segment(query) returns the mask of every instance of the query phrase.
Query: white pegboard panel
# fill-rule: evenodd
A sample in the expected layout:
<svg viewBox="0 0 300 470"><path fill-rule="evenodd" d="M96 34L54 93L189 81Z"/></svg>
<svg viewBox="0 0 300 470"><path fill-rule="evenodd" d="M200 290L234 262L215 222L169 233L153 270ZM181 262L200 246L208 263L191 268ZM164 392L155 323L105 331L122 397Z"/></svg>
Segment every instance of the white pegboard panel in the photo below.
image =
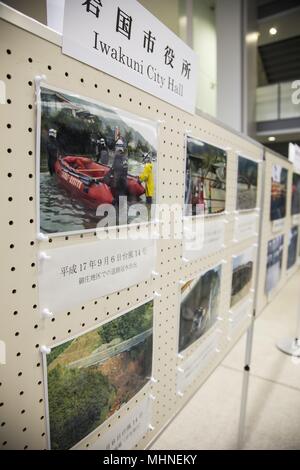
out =
<svg viewBox="0 0 300 470"><path fill-rule="evenodd" d="M7 366L0 366L0 449L43 449L47 447L47 430L44 398L45 394L40 345L51 346L88 330L152 297L156 291L162 296L154 298L153 375L158 382L149 384L149 390L156 398L152 407L152 427L136 447L141 449L146 448L212 372L248 327L250 320L243 323L236 329L234 337L228 340L228 333L232 271L232 256L240 253L258 241L256 236L239 243L233 242L237 177L237 154L262 161L262 147L201 116L192 116L122 82L62 54L58 35L48 35L48 30L39 26L37 33L33 33L35 26L29 19L21 23L18 15L11 15L10 21L0 20L0 58L2 66L1 79L5 81L7 91L6 104L0 107L1 144L1 199L3 220L1 234L1 340L5 341L7 348ZM161 122L158 157L159 163L158 188L159 202L167 204L182 203L184 190L185 133L189 134L227 150L228 154L226 208L227 214L214 217L229 219L226 225L225 248L211 256L188 263L182 262L183 247L181 240L158 240L156 270L159 276L124 290L74 308L53 319L41 319L38 313L38 288L37 255L39 250L85 243L95 237L94 233L51 238L40 243L36 239L35 213L35 144L36 114L34 80L37 75L46 75L49 84L127 111L142 117ZM221 298L222 335L218 352L199 374L183 396L179 397L176 392L176 368L180 362L178 356L178 321L180 309L178 298L178 288L180 279L191 279L222 262L223 266ZM112 426L116 419L144 399L144 389L114 416L107 425ZM82 441L79 447L87 449L102 438L97 430ZM210 331L191 347L186 357L198 348L214 331ZM262 172L259 171L259 193L262 186ZM3 15L7 15L6 8L0 7Z"/></svg>
<svg viewBox="0 0 300 470"><path fill-rule="evenodd" d="M271 151L266 149L265 154L264 177L264 193L262 213L261 226L260 251L259 255L260 263L258 288L257 297L257 314L261 313L266 305L273 299L283 286L288 278L287 265L288 236L292 223L291 213L292 167L291 163L285 158ZM282 227L278 232L274 232L273 226L270 215L271 205L271 181L273 165L278 165L288 171L288 177L286 203L286 215L282 222ZM265 289L267 266L267 258L268 242L280 235L284 235L284 246L282 264L281 277L277 286L268 296Z"/></svg>

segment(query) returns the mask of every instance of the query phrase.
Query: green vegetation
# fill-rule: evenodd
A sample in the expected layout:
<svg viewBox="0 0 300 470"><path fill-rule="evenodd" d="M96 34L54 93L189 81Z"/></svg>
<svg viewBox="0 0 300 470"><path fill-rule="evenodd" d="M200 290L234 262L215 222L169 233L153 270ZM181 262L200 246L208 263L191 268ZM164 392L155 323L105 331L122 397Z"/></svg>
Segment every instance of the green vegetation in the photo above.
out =
<svg viewBox="0 0 300 470"><path fill-rule="evenodd" d="M96 428L123 404L133 397L147 382L151 374L152 364L152 334L128 351L111 357L96 365L78 368L73 365L76 360L91 356L101 345L106 352L105 345L114 340L124 341L150 329L153 322L153 302L151 301L90 332L84 334L53 349L47 358L48 370L48 387L51 445L52 449L67 449L73 446Z"/></svg>
<svg viewBox="0 0 300 470"><path fill-rule="evenodd" d="M121 338L122 340L126 340L139 334L151 328L152 326L152 322L153 302L138 307L125 315L123 315L115 320L106 324L99 328L98 333L102 339L103 343L107 343L111 342L115 338Z"/></svg>
<svg viewBox="0 0 300 470"><path fill-rule="evenodd" d="M102 416L106 416L114 399L114 390L107 380L96 368L80 369L69 369L59 366L50 371L48 378L48 391L49 401L50 423L51 445L52 449L68 449L73 446L102 422Z"/></svg>
<svg viewBox="0 0 300 470"><path fill-rule="evenodd" d="M73 341L68 341L52 349L50 354L47 355L47 364L48 366L60 355L69 347L72 342Z"/></svg>

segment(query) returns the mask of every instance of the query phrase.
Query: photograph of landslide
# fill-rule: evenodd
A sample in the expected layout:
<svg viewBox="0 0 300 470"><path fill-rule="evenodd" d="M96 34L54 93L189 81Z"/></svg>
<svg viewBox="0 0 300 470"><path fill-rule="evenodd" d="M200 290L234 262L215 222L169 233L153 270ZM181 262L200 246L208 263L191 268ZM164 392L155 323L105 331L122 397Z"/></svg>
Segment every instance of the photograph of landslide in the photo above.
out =
<svg viewBox="0 0 300 470"><path fill-rule="evenodd" d="M258 173L258 163L252 160L239 156L238 161L238 180L237 199L236 210L248 210L256 208L257 202L257 195Z"/></svg>
<svg viewBox="0 0 300 470"><path fill-rule="evenodd" d="M91 331L53 348L47 358L48 401L50 426L50 437L51 449L68 449L72 447L100 425L139 392L150 379L152 370L153 316L153 300Z"/></svg>
<svg viewBox="0 0 300 470"><path fill-rule="evenodd" d="M151 209L156 200L156 172L158 127L156 122L141 118L123 111L52 88L42 86L38 103L41 115L40 130L40 151L37 157L40 170L40 231L44 233L61 233L95 229L105 213L104 205L115 206L114 216L113 220L106 218L108 226L125 225L131 222L133 217L128 216L128 209L132 204L137 203L145 207L143 214L139 213L139 221L148 221L151 217ZM96 211L102 204L103 210ZM121 215L120 207L125 208ZM127 208L123 201L127 201Z"/></svg>
<svg viewBox="0 0 300 470"><path fill-rule="evenodd" d="M268 242L267 261L267 266L266 281L265 290L268 295L271 291L275 288L279 282L281 278L282 270L283 252L284 246L284 235L280 235L273 239Z"/></svg>
<svg viewBox="0 0 300 470"><path fill-rule="evenodd" d="M233 258L232 266L233 270L232 275L231 307L233 307L243 299L249 294L251 289L253 276L254 256L254 251L252 247L240 255Z"/></svg>
<svg viewBox="0 0 300 470"><path fill-rule="evenodd" d="M295 264L297 260L297 256L298 238L298 227L296 226L290 229L289 235L288 256L287 265L287 269L291 269Z"/></svg>
<svg viewBox="0 0 300 470"><path fill-rule="evenodd" d="M295 215L300 214L300 175L293 172L292 196L292 215Z"/></svg>
<svg viewBox="0 0 300 470"><path fill-rule="evenodd" d="M183 351L197 340L211 328L216 323L219 311L221 276L221 265L210 270L200 277L196 279L189 281L182 286L181 291L182 298L181 302L180 313L179 340L179 352Z"/></svg>
<svg viewBox="0 0 300 470"><path fill-rule="evenodd" d="M204 215L221 213L225 211L226 199L226 180L227 158L227 152L214 146L192 137L188 136L187 141L186 169L185 186L185 215L193 215L204 214Z"/></svg>
<svg viewBox="0 0 300 470"><path fill-rule="evenodd" d="M271 221L282 219L286 216L287 188L288 171L279 165L273 165L272 170L271 200L271 204L270 215Z"/></svg>

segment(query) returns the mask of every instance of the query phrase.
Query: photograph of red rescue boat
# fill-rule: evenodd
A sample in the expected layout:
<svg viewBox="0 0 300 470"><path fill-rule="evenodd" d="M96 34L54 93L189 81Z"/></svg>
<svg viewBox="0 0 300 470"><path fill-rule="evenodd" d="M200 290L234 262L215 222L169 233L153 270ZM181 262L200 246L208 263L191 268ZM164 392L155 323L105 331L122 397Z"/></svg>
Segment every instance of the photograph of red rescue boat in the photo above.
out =
<svg viewBox="0 0 300 470"><path fill-rule="evenodd" d="M141 118L115 108L109 108L102 104L52 87L41 86L38 103L40 119L40 145L37 151L37 166L39 170L39 206L40 232L49 234L73 232L95 229L103 218L107 205L116 209L104 220L108 227L135 221L133 204L138 204L137 216L139 221L149 221L153 215L153 209L156 202L156 173L158 126L156 122ZM142 204L145 208L144 215L141 210ZM121 207L125 214L120 215Z"/></svg>

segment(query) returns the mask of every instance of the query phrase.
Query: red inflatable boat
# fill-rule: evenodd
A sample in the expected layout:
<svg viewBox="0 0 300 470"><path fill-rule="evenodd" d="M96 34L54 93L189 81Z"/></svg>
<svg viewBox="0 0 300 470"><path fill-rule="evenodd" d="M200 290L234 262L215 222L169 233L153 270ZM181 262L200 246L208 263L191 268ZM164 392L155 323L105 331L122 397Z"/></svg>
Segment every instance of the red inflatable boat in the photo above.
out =
<svg viewBox="0 0 300 470"><path fill-rule="evenodd" d="M114 197L114 191L103 179L110 170L109 166L97 163L85 156L67 156L58 158L55 164L55 171L60 181L64 186L89 204L96 207L101 204L112 204ZM145 190L136 177L128 175L127 180L128 194L137 198L144 194Z"/></svg>

